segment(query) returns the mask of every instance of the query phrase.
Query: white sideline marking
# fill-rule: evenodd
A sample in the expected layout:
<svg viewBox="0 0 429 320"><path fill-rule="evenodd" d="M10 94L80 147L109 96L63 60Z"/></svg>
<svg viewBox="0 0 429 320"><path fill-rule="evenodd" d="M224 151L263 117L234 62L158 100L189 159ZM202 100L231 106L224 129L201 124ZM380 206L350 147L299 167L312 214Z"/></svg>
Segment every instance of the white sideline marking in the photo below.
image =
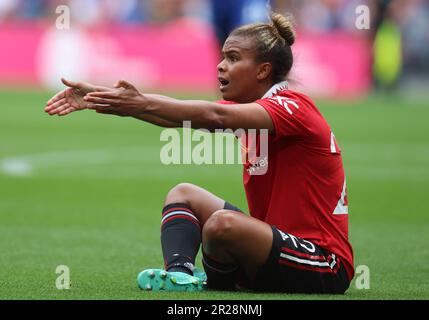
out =
<svg viewBox="0 0 429 320"><path fill-rule="evenodd" d="M48 168L91 165L111 163L117 161L128 163L157 163L159 160L159 147L142 147L140 148L134 147L132 148L105 149L95 150L82 150L51 152L23 155L0 159L0 169L4 174L14 176L29 176L35 169ZM149 155L153 155L153 159Z"/></svg>
<svg viewBox="0 0 429 320"><path fill-rule="evenodd" d="M159 160L159 154L162 146L153 146L151 147L136 147L89 150L80 150L49 152L14 156L0 159L0 173L5 175L26 177L41 169L70 168L93 167L100 164L137 165L143 165L154 164L139 171L122 169L114 172L103 170L89 172L84 173L93 176L114 176L130 178L134 177L161 176L165 168ZM342 155L347 158L345 170L348 177L360 180L382 180L425 181L429 180L429 144L360 144L351 142L346 145ZM223 174L227 177L235 169L225 165L225 171L217 169L207 170L202 168L204 175L219 179L219 175ZM198 170L197 166L181 166L174 165L165 167L177 168L169 171L168 179L174 174L186 176L185 167L191 170ZM401 159L415 159L416 164L410 163L408 167L398 167ZM75 175L75 172L68 172L67 175Z"/></svg>
<svg viewBox="0 0 429 320"><path fill-rule="evenodd" d="M18 176L24 176L30 174L31 170L32 169L30 164L24 160L18 159L10 159L3 162L1 168L4 173L9 175Z"/></svg>

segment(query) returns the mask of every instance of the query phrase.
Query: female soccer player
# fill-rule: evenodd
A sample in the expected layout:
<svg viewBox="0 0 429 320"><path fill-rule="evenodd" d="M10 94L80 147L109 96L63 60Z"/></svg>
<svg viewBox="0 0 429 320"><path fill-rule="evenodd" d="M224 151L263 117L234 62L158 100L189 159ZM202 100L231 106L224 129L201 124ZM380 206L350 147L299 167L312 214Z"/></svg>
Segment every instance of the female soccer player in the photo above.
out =
<svg viewBox="0 0 429 320"><path fill-rule="evenodd" d="M164 127L180 127L185 120L191 121L193 128L220 129L265 129L269 132L267 166L258 166L247 161L244 165L243 178L250 215L243 214L241 210L206 190L188 183L181 183L170 190L166 196L162 212L161 239L165 269L146 269L138 275L138 284L143 289L188 291L205 289L232 290L240 288L262 291L313 293L345 293L354 274L352 249L348 239L348 213L345 176L340 150L328 124L309 97L288 89L286 79L293 63L291 47L295 40L295 34L289 18L273 13L272 23L246 25L234 30L226 40L222 50L224 58L217 67L223 101L216 103L204 101L184 101L157 95L143 94L126 81L119 81L113 89L63 81L69 87L52 98L45 109L50 115L65 115L77 110L92 109L99 113L129 116ZM201 243L205 273L196 271L194 264ZM259 170L267 170L262 174L255 174Z"/></svg>

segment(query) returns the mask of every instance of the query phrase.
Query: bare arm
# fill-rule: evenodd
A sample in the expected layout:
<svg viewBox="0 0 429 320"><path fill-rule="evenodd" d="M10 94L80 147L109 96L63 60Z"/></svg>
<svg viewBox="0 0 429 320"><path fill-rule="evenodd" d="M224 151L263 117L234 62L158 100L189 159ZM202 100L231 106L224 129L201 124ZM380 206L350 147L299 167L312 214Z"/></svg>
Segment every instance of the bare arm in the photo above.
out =
<svg viewBox="0 0 429 320"><path fill-rule="evenodd" d="M132 85L124 81L120 81L120 85L124 88L122 91L112 93L108 92L96 92L88 94L84 99L93 104L91 108L107 113L118 114L119 111L124 115L136 117L147 114L158 117L176 124L180 124L184 121L191 121L191 126L196 129L203 128L210 130L219 129L268 129L270 133L274 133L274 127L271 118L265 109L257 103L241 104L231 104L227 105L204 101L179 100L168 97L157 95L140 94Z"/></svg>
<svg viewBox="0 0 429 320"><path fill-rule="evenodd" d="M182 122L177 122L165 119L161 117L155 115L148 112L144 112L133 114L129 114L118 112L112 112L106 108L95 108L97 113L101 113L122 116L131 116L136 119L140 120L159 126L163 127L170 128L182 127ZM162 96L154 94L148 94L149 97L155 98L162 97ZM172 98L167 98L172 100Z"/></svg>
<svg viewBox="0 0 429 320"><path fill-rule="evenodd" d="M169 128L182 127L182 122L176 122L167 120L149 113L142 113L135 116L133 117L135 118L158 126L165 127ZM155 94L148 94L148 96L155 98L159 97L163 97L163 96ZM169 98L173 100L175 99Z"/></svg>
<svg viewBox="0 0 429 320"><path fill-rule="evenodd" d="M122 89L99 86L83 82L74 82L62 78L61 80L67 87L66 89L62 90L53 96L47 103L44 111L51 115L56 115L63 116L79 110L89 109L92 104L83 100L84 96L91 92L114 92ZM142 113L135 116L135 118L163 127L180 127L182 126L181 122L177 123L163 119L148 113ZM109 113L102 110L97 110L98 113ZM156 97L157 95L147 95Z"/></svg>

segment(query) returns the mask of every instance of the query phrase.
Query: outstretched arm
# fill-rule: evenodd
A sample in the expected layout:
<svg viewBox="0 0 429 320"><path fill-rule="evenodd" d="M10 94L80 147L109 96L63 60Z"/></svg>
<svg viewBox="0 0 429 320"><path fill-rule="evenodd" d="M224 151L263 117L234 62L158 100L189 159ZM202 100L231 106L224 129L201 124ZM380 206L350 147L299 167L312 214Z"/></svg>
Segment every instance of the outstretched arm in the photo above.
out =
<svg viewBox="0 0 429 320"><path fill-rule="evenodd" d="M231 104L227 105L205 101L200 101L178 100L163 96L142 94L132 85L124 81L119 81L118 85L123 89L115 92L93 92L85 96L84 101L91 103L90 108L99 112L127 116L132 116L138 118L145 115L152 115L174 123L181 123L184 121L191 121L191 126L197 129L204 128L209 130L220 129L268 129L270 133L274 133L274 126L270 116L264 108L257 103L239 104Z"/></svg>
<svg viewBox="0 0 429 320"><path fill-rule="evenodd" d="M122 89L97 86L89 83L81 82L74 82L62 78L61 80L63 84L67 86L67 88L57 93L46 103L45 111L50 115L56 115L63 116L79 110L90 109L93 105L93 104L84 100L85 95L92 92L114 92ZM183 124L166 120L147 113L136 115L136 118L163 127L179 127ZM105 110L97 109L97 113L110 113ZM105 107L109 106L107 103Z"/></svg>

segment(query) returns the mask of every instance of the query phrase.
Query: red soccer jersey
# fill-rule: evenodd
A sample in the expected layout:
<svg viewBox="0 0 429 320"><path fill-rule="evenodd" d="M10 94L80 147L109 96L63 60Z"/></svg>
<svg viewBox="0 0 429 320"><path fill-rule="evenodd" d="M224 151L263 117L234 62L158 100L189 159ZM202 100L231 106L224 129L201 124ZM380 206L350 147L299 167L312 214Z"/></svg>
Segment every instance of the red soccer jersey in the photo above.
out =
<svg viewBox="0 0 429 320"><path fill-rule="evenodd" d="M351 280L354 274L352 247L348 240L348 212L345 176L340 149L328 124L312 101L305 95L286 89L277 84L263 98L257 101L271 116L275 129L275 135L268 136L268 157L259 161L256 166L247 161L244 165L243 178L250 214L255 217L283 231L312 242L324 249L339 256L343 263ZM259 149L260 138L256 140L256 148ZM264 170L265 174L258 174L257 170Z"/></svg>

